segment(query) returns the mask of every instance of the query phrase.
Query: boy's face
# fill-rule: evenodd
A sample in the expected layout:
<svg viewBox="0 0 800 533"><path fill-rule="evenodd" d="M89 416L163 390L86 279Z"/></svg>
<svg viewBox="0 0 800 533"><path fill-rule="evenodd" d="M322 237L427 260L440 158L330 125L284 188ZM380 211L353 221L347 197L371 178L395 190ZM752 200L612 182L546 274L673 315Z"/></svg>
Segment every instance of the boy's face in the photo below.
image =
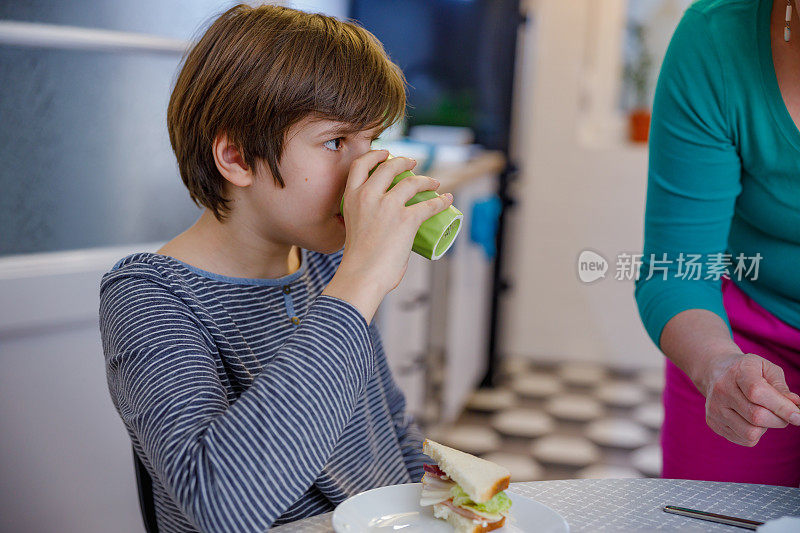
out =
<svg viewBox="0 0 800 533"><path fill-rule="evenodd" d="M282 188L273 180L267 165L262 165L261 175L257 176L249 190L247 203L252 207L254 222L267 232L274 242L297 245L303 248L324 253L332 253L342 248L345 241L345 225L339 214L340 201L344 192L351 163L356 158L369 151L372 143L378 135L378 129L362 131L352 134L342 134L334 131L345 124L328 120L314 120L307 118L292 126L287 135L279 168L286 187Z"/></svg>

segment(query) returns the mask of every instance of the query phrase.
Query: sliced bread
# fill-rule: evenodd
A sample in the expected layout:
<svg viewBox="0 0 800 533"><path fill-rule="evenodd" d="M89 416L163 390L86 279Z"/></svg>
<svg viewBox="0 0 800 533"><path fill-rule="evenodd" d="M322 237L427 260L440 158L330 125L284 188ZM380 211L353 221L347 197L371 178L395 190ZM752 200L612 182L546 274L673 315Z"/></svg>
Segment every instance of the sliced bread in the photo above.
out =
<svg viewBox="0 0 800 533"><path fill-rule="evenodd" d="M425 440L423 444L423 452L437 462L438 466L465 491L475 503L485 503L496 494L509 486L510 472L504 467L473 455L451 448L430 440Z"/></svg>

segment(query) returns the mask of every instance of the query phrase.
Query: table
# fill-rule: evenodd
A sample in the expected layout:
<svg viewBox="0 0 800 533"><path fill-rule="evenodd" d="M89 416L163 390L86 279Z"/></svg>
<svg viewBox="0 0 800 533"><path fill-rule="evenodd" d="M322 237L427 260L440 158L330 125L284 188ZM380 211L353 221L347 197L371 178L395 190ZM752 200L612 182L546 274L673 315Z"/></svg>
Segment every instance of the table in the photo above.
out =
<svg viewBox="0 0 800 533"><path fill-rule="evenodd" d="M763 521L789 515L800 516L800 488L783 487L763 485L663 479L588 479L512 483L508 491L523 495L547 505L561 514L569 522L571 532L618 531L725 531L732 533L748 531L743 529L666 513L661 510L663 505L676 505ZM331 512L275 528L270 531L281 533L332 533Z"/></svg>

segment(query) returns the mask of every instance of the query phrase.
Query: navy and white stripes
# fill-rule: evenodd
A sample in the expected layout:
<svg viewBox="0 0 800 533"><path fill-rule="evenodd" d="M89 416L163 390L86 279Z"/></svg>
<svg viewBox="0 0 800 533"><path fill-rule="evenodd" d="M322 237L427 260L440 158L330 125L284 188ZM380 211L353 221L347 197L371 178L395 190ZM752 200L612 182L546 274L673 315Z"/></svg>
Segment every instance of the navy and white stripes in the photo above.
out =
<svg viewBox="0 0 800 533"><path fill-rule="evenodd" d="M276 280L228 278L205 272L165 256L145 252L126 257L102 278L100 324L110 394L138 453L153 478L158 523L161 532L208 531L266 531L269 527L332 510L339 502L356 493L379 486L417 481L422 477L421 435L405 413L405 401L390 374L378 333L350 303L321 294L341 260L341 253L326 255L303 250L300 271Z"/></svg>

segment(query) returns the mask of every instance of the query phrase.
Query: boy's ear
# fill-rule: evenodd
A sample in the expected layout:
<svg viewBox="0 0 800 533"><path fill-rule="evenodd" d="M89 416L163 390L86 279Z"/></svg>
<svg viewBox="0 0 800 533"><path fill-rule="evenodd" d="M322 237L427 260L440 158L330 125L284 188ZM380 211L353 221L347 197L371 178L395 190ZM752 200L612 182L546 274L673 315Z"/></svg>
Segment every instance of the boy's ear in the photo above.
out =
<svg viewBox="0 0 800 533"><path fill-rule="evenodd" d="M245 187L250 186L253 182L253 175L246 163L238 148L229 142L226 134L220 132L214 140L213 147L214 160L219 171L225 179L234 185L241 187Z"/></svg>

